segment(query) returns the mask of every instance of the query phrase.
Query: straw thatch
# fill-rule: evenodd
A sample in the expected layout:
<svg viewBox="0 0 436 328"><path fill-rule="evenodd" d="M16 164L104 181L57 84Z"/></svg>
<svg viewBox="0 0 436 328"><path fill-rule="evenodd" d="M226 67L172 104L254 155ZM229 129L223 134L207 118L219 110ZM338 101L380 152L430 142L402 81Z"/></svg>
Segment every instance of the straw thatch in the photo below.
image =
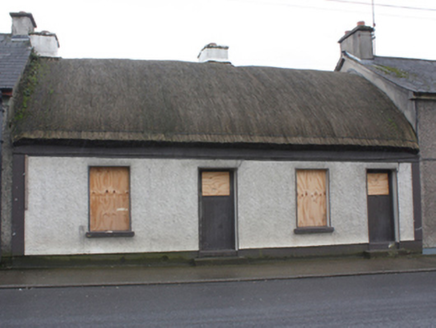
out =
<svg viewBox="0 0 436 328"><path fill-rule="evenodd" d="M411 126L388 98L363 78L344 73L259 67L235 67L229 64L95 59L37 59L39 72L37 84L27 97L23 86L18 97L16 112L21 113L15 121L14 141L38 139L137 141L192 142L201 143L247 143L299 145L318 145L388 147L418 149L416 137Z"/></svg>

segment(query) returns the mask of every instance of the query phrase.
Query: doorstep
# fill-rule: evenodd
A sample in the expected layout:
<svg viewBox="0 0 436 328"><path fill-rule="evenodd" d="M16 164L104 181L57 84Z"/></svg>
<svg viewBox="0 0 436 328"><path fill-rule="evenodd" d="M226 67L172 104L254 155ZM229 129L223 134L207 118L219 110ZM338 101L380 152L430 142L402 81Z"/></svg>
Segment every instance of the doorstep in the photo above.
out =
<svg viewBox="0 0 436 328"><path fill-rule="evenodd" d="M244 257L237 257L231 256L233 257L205 257L195 258L194 261L195 266L208 266L219 265L240 264L246 264L248 263L248 259Z"/></svg>

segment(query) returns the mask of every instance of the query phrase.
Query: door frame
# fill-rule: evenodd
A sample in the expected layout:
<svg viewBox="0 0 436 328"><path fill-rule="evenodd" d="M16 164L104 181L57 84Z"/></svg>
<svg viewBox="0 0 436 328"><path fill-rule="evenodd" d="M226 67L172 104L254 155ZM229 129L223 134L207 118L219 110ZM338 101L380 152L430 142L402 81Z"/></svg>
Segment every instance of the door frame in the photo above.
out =
<svg viewBox="0 0 436 328"><path fill-rule="evenodd" d="M198 176L198 185L197 189L198 199L198 234L199 238L198 241L199 257L210 257L215 256L219 257L226 256L236 256L239 248L238 227L238 212L237 173L237 169L232 167L198 167L197 178ZM234 218L233 217L234 225L234 250L230 251L224 251L216 250L212 251L208 250L202 250L202 242L203 238L202 233L202 227L203 223L202 218L202 172L230 172L230 181L231 195L233 192Z"/></svg>
<svg viewBox="0 0 436 328"><path fill-rule="evenodd" d="M393 248L397 249L399 247L400 237L399 217L398 200L398 184L397 169L389 168L367 168L365 174L365 183L366 189L365 189L367 208L368 241L369 249L380 249ZM390 197L391 195L392 208L394 240L385 242L371 242L370 237L369 215L368 190L368 173L388 173L389 185Z"/></svg>

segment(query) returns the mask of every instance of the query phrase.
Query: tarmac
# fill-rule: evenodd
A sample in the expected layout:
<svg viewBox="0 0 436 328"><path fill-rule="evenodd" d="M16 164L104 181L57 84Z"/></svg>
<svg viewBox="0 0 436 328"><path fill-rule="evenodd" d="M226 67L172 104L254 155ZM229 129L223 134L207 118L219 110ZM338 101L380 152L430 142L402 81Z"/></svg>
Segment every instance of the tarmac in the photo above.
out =
<svg viewBox="0 0 436 328"><path fill-rule="evenodd" d="M401 256L393 258L381 258L367 259L358 257L336 258L299 259L258 261L240 264L194 266L188 265L146 266L115 266L93 267L50 268L10 269L0 269L0 289L68 287L148 285L200 283L211 282L260 281L265 280L296 279L344 276L423 272L436 271L436 256L413 255L415 256Z"/></svg>

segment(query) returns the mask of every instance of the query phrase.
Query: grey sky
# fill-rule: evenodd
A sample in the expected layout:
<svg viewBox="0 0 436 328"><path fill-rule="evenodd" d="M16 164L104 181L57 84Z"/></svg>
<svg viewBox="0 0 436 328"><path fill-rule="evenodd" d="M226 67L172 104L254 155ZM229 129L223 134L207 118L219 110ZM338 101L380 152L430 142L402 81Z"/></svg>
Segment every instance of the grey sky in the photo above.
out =
<svg viewBox="0 0 436 328"><path fill-rule="evenodd" d="M128 0L121 1L83 0L66 1L33 0L16 0L3 3L0 9L0 32L9 33L11 26L9 12L24 11L32 13L38 26L37 31L48 30L57 34L61 47L59 53L64 58L121 58L196 61L198 53L205 44L212 42L230 46L229 56L234 65L256 65L329 70L333 70L339 57L339 46L337 42L344 32L355 27L357 22L363 20L370 26L372 22L371 0L348 0L344 1L322 0L147 0L140 1ZM436 29L436 0L375 0L376 40L376 54L384 56L436 59L436 47L428 42ZM419 8L427 8L427 10L392 7L388 5Z"/></svg>

